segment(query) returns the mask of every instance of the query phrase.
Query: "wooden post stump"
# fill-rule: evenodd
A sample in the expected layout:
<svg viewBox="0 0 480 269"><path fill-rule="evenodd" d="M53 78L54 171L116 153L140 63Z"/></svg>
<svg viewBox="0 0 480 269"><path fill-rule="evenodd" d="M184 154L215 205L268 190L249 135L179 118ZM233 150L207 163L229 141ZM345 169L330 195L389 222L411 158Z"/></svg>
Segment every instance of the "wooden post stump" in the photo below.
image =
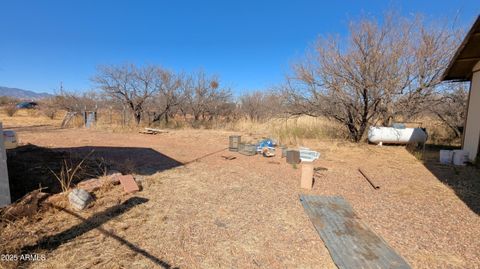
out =
<svg viewBox="0 0 480 269"><path fill-rule="evenodd" d="M301 184L301 188L306 189L311 189L313 185L313 183L314 167L313 162L302 162L302 167Z"/></svg>

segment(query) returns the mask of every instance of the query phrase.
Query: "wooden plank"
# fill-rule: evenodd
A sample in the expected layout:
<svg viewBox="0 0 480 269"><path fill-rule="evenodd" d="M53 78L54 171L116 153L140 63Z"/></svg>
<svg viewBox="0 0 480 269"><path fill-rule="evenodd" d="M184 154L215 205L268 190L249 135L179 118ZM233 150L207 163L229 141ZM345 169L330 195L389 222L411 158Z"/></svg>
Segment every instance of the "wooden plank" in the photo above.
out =
<svg viewBox="0 0 480 269"><path fill-rule="evenodd" d="M406 269L411 268L405 260L398 254L379 236L371 230L359 218L355 213L350 205L341 197L311 196L301 195L300 200L308 216L328 249L333 260L339 269L362 268L366 269L375 268Z"/></svg>
<svg viewBox="0 0 480 269"><path fill-rule="evenodd" d="M139 133L144 134L149 134L156 135L157 133L156 132L148 131L139 131Z"/></svg>
<svg viewBox="0 0 480 269"><path fill-rule="evenodd" d="M168 131L159 129L151 128L146 128L144 129L148 132L159 133L168 133Z"/></svg>

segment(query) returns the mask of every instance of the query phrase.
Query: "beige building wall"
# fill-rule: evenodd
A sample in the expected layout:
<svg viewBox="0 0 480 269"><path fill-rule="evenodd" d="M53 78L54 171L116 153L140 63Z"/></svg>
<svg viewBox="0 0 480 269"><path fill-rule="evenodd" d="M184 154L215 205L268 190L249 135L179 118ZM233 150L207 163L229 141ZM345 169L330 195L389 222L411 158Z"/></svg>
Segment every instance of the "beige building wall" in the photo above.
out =
<svg viewBox="0 0 480 269"><path fill-rule="evenodd" d="M468 151L470 160L475 160L478 152L480 136L480 71L476 71L478 72L473 73L471 84L470 94L469 99L467 119L466 123L464 140L463 149ZM480 69L480 61L474 66L473 71Z"/></svg>
<svg viewBox="0 0 480 269"><path fill-rule="evenodd" d="M3 136L3 131L2 124L0 121L0 207L6 206L7 205L11 203L11 199L9 185L9 181L7 168L6 157L6 153L4 145Z"/></svg>

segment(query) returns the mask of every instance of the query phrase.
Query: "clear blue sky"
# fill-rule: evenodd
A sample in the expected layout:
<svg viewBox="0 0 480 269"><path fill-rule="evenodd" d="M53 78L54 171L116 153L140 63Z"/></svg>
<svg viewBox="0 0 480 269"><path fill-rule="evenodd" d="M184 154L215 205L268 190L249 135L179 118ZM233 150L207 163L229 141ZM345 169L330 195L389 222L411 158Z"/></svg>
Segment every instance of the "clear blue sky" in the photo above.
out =
<svg viewBox="0 0 480 269"><path fill-rule="evenodd" d="M459 14L459 25L467 27L480 12L480 0L394 1L283 1L279 0L265 1L111 1L77 0L48 1L0 0L0 85L40 91L53 92L62 81L66 89L83 91L93 88L90 78L95 74L97 65L130 63L143 64L158 64L176 71L189 71L202 69L209 73L219 75L223 84L232 87L236 93L264 88L280 83L289 69L289 64L303 54L308 46L320 35L333 34L345 34L349 19L356 19L363 14L379 16L385 11L393 8L403 14L422 13L428 18L452 18Z"/></svg>

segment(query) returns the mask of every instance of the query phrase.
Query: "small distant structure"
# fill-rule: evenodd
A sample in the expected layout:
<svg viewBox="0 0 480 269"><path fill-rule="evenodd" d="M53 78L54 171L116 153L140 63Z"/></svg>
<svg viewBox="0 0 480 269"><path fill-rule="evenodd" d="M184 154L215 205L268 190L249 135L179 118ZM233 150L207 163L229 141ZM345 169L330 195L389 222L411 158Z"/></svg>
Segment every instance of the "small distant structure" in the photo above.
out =
<svg viewBox="0 0 480 269"><path fill-rule="evenodd" d="M468 151L470 160L473 161L475 160L479 151L480 143L480 16L479 16L464 39L450 63L446 71L443 76L444 81L470 81L470 88L467 106L467 115L464 124L464 130L462 140L462 149Z"/></svg>
<svg viewBox="0 0 480 269"><path fill-rule="evenodd" d="M90 128L96 125L97 117L97 113L96 108L95 106L95 111L88 111L84 110L80 112L74 111L68 111L65 115L63 120L61 124L61 128L66 128L69 123L72 119L78 115L82 115L82 120L84 124L84 127L89 128Z"/></svg>
<svg viewBox="0 0 480 269"><path fill-rule="evenodd" d="M83 114L84 124L86 128L90 128L95 125L96 125L97 117L97 112L95 111L83 111L82 114Z"/></svg>
<svg viewBox="0 0 480 269"><path fill-rule="evenodd" d="M37 102L29 101L25 101L23 102L17 103L16 106L17 109L33 109L38 107L38 103Z"/></svg>

